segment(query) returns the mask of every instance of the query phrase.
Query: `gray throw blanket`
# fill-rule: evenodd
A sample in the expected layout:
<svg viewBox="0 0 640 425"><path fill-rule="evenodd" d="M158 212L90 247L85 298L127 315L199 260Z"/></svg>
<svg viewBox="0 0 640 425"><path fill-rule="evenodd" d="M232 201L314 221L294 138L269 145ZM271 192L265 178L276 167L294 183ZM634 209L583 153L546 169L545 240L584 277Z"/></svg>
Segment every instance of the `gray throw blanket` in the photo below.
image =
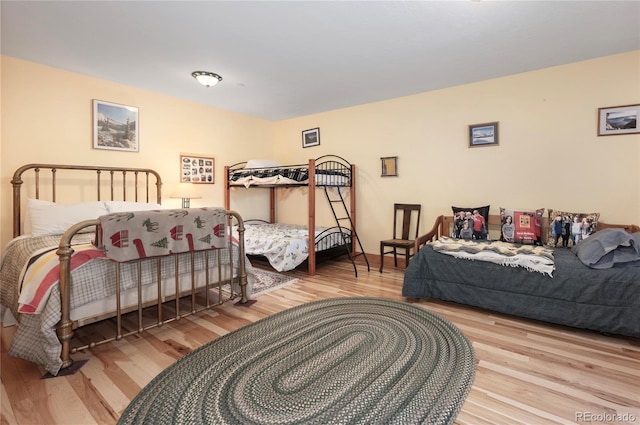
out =
<svg viewBox="0 0 640 425"><path fill-rule="evenodd" d="M585 265L595 269L600 269L611 268L615 266L640 266L640 233L631 234L620 228L608 228L596 232L578 243L572 250Z"/></svg>

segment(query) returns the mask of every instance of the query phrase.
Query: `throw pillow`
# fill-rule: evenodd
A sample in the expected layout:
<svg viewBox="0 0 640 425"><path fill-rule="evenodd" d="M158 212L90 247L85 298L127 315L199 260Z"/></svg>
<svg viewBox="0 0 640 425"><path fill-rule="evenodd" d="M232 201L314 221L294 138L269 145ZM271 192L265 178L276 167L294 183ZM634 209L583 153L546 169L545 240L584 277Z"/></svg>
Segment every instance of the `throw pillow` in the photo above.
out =
<svg viewBox="0 0 640 425"><path fill-rule="evenodd" d="M33 236L54 235L61 235L71 226L81 221L95 219L108 213L105 203L100 201L71 204L59 204L46 202L36 202L39 200L27 200L28 212L30 220L30 232ZM83 231L88 232L93 231L93 228L88 228Z"/></svg>
<svg viewBox="0 0 640 425"><path fill-rule="evenodd" d="M105 203L108 213L125 212L145 211L150 210L155 210L162 209L161 205L157 203L134 202L132 201L106 201Z"/></svg>
<svg viewBox="0 0 640 425"><path fill-rule="evenodd" d="M486 206L467 208L452 206L454 222L452 237L466 239L487 239L490 204Z"/></svg>
<svg viewBox="0 0 640 425"><path fill-rule="evenodd" d="M574 246L581 240L585 239L591 234L596 231L597 225L600 215L600 213L569 212L560 210L548 209L549 229L548 233L547 244L551 246L561 246L566 248L570 248Z"/></svg>
<svg viewBox="0 0 640 425"><path fill-rule="evenodd" d="M515 209L500 207L501 227L501 241L525 244L531 244L542 245L542 219L544 212L544 208L531 210Z"/></svg>

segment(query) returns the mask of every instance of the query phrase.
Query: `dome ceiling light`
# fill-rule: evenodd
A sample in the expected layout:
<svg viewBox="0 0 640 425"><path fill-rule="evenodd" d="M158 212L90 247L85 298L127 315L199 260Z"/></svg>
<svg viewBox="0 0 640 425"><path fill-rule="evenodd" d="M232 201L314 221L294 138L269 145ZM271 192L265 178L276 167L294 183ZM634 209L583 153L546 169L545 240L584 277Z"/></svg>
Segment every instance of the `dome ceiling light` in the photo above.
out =
<svg viewBox="0 0 640 425"><path fill-rule="evenodd" d="M191 74L200 84L206 87L211 87L222 81L222 77L219 75L211 72L201 71L196 71Z"/></svg>

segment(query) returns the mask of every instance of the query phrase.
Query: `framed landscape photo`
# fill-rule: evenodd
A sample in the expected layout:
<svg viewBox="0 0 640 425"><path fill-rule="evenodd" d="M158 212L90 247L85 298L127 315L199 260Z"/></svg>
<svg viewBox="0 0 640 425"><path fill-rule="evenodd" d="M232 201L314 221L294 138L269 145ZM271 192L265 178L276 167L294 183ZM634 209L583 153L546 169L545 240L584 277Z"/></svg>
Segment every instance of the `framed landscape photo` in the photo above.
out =
<svg viewBox="0 0 640 425"><path fill-rule="evenodd" d="M319 128L315 128L303 131L302 132L302 144L303 148L311 147L320 145L320 139Z"/></svg>
<svg viewBox="0 0 640 425"><path fill-rule="evenodd" d="M215 183L215 159L212 157L203 156L192 154L180 153L180 181L184 183L211 184Z"/></svg>
<svg viewBox="0 0 640 425"><path fill-rule="evenodd" d="M491 122L488 123L469 125L469 147L490 146L499 145L498 122Z"/></svg>
<svg viewBox="0 0 640 425"><path fill-rule="evenodd" d="M598 136L629 134L640 133L637 120L640 113L640 104L628 105L612 107L599 108L598 113Z"/></svg>
<svg viewBox="0 0 640 425"><path fill-rule="evenodd" d="M93 148L98 149L117 150L135 152L139 152L139 123L138 118L139 112L137 107L123 105L97 100L93 100Z"/></svg>

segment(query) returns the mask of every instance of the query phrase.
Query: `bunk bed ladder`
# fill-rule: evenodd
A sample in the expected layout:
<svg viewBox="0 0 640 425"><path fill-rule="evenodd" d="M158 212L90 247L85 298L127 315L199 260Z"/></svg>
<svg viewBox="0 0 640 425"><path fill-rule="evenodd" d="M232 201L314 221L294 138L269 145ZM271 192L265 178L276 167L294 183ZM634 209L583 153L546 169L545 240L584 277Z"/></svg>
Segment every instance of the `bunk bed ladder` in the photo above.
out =
<svg viewBox="0 0 640 425"><path fill-rule="evenodd" d="M342 241L347 250L348 257L354 267L355 277L357 277L357 268L355 262L355 257L362 255L364 258L367 265L367 271L370 271L370 265L367 257L360 240L355 230L355 227L351 218L340 189L340 186L335 188L338 195L337 199L332 199L329 193L328 186L324 186L324 192L332 211L338 228L342 237ZM344 222L348 220L351 237L351 247L354 239L356 240L360 249L359 253L352 254L352 253L347 244L345 233L345 227L340 224ZM339 218L334 207L338 202L342 205L345 216Z"/></svg>

